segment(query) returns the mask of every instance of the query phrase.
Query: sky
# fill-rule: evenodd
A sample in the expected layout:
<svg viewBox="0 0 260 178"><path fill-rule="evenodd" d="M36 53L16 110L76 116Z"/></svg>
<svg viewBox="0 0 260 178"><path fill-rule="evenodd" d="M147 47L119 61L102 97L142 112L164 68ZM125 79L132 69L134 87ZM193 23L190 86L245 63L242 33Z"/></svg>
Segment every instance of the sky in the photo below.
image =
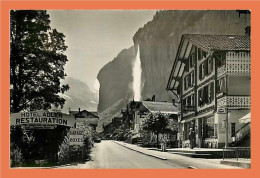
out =
<svg viewBox="0 0 260 178"><path fill-rule="evenodd" d="M66 54L68 58L68 62L65 66L65 71L68 77L73 77L85 83L93 90L98 91L99 85L96 78L99 71L103 66L116 57L121 50L129 48L133 45L133 37L136 31L149 21L151 21L156 11L154 10L49 10L51 23L51 27L57 29L57 31L62 32L65 36L65 40L68 47Z"/></svg>

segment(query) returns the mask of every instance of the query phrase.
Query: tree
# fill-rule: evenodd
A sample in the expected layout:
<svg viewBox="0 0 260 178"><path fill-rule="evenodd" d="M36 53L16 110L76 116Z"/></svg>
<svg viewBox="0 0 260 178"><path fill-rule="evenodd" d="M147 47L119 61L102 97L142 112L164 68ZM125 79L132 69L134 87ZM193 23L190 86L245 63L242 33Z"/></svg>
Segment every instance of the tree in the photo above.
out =
<svg viewBox="0 0 260 178"><path fill-rule="evenodd" d="M68 47L65 44L64 35L55 29L51 29L50 24L49 16L45 10L12 10L10 13L10 77L11 112L18 112L22 110L49 109L52 104L56 106L63 106L65 102L65 99L59 96L59 93L63 93L69 89L68 85L61 85L60 80L65 78L64 66L67 61L67 57L64 53Z"/></svg>
<svg viewBox="0 0 260 178"><path fill-rule="evenodd" d="M142 121L142 126L143 130L148 131L150 131L156 134L157 136L157 148L159 145L159 134L161 133L165 133L167 130L168 123L169 123L167 118L161 113L160 112L154 115L152 114L146 118Z"/></svg>

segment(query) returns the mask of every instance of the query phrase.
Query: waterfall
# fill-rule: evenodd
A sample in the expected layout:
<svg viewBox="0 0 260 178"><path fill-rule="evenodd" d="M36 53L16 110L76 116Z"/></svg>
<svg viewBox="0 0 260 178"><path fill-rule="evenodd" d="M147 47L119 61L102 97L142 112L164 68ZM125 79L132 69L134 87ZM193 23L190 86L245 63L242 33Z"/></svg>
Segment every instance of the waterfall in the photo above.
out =
<svg viewBox="0 0 260 178"><path fill-rule="evenodd" d="M141 73L142 73L140 57L139 46L137 46L137 52L136 57L133 64L132 74L133 78L133 88L134 100L137 101L141 101Z"/></svg>

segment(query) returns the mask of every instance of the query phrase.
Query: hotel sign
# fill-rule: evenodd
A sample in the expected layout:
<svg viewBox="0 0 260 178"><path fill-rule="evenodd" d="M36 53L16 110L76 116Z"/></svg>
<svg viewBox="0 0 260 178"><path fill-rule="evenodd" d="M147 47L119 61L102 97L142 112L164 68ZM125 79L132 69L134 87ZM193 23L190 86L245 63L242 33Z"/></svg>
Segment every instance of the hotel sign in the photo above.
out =
<svg viewBox="0 0 260 178"><path fill-rule="evenodd" d="M34 126L44 125L45 126L54 126L59 125L64 126L73 127L75 123L75 118L71 115L66 114L58 112L50 112L46 110L38 110L40 111L36 111L24 112L14 113L10 115L10 125L29 125L33 127Z"/></svg>
<svg viewBox="0 0 260 178"><path fill-rule="evenodd" d="M71 128L70 131L70 140L69 138L70 142L70 145L77 145L82 146L84 142L84 140L83 135L84 131L83 129Z"/></svg>

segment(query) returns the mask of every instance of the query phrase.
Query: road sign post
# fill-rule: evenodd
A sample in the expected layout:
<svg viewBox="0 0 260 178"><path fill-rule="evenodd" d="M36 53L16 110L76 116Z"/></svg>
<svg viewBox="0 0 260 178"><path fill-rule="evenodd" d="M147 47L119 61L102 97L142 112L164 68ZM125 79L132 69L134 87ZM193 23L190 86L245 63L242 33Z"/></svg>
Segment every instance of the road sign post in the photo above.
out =
<svg viewBox="0 0 260 178"><path fill-rule="evenodd" d="M228 108L226 108L226 132L225 145L226 149L228 146Z"/></svg>

